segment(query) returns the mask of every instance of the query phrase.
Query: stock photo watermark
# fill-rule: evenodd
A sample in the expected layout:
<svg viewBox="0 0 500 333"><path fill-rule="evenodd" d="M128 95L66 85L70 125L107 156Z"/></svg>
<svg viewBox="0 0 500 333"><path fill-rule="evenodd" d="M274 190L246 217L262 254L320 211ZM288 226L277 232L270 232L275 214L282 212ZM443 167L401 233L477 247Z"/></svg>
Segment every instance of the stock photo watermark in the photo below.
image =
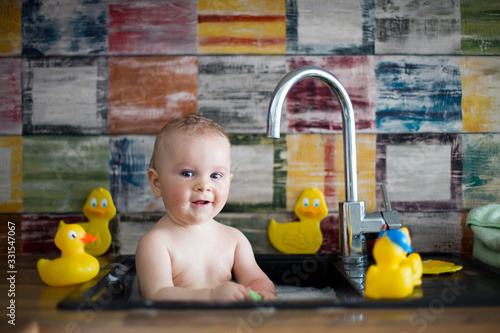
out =
<svg viewBox="0 0 500 333"><path fill-rule="evenodd" d="M103 293L99 295L98 300L86 300L81 302L76 309L76 314L83 320L79 321L69 321L65 323L64 328L60 333L80 333L84 331L84 327L91 324L95 318L97 313L101 312L113 301L113 296L122 293L125 285L131 284L134 278L133 276L125 274L127 270L123 270L119 275L125 275L121 279L109 273L109 278L112 282L108 285Z"/></svg>
<svg viewBox="0 0 500 333"><path fill-rule="evenodd" d="M416 332L423 333L427 328L429 324L435 322L440 315L445 311L446 307L456 301L459 296L467 289L467 286L458 284L458 280L454 279L455 280L444 280L445 287L441 290L440 296L431 300L427 307L420 307L418 310L411 314L408 320L410 326L414 327ZM400 333L408 333L411 331L404 331Z"/></svg>
<svg viewBox="0 0 500 333"><path fill-rule="evenodd" d="M6 309L7 320L8 324L15 326L16 322L16 277L17 273L16 264L16 241L15 237L16 233L16 226L14 222L8 221L7 244L7 274L8 288L7 293L8 301L8 305Z"/></svg>
<svg viewBox="0 0 500 333"><path fill-rule="evenodd" d="M302 281L308 279L310 275L317 271L321 262L325 261L329 258L329 254L320 254L318 253L305 258L299 263L294 264L282 274L280 283L290 286L300 287ZM272 301L268 306L261 306L257 303L255 309L251 311L244 317L240 316L237 318L238 324L236 331L239 333L251 333L265 324L265 320L274 314L275 312L276 305L284 303L278 299L276 301Z"/></svg>

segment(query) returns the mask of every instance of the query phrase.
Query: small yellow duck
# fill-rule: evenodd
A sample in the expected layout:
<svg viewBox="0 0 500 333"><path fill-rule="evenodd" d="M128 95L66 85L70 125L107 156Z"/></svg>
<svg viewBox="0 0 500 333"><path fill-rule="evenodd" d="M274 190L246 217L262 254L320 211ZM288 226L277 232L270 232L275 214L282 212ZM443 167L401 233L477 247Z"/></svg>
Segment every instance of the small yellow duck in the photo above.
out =
<svg viewBox="0 0 500 333"><path fill-rule="evenodd" d="M53 260L41 259L37 262L37 269L42 280L49 286L62 286L75 284L87 281L95 277L99 271L99 264L97 259L84 251L84 245L95 240L97 237L86 233L82 227L76 224L67 224L60 220L59 227L54 239L56 245L62 252L61 257Z"/></svg>
<svg viewBox="0 0 500 333"><path fill-rule="evenodd" d="M320 228L320 223L328 215L328 209L323 194L320 190L313 188L308 188L302 192L295 206L294 210L295 214L299 217L300 221L279 224L274 219L270 221L268 228L268 236L271 243L278 250L286 254L309 254L316 253L320 248L323 241L323 237Z"/></svg>
<svg viewBox="0 0 500 333"><path fill-rule="evenodd" d="M89 222L77 223L84 228L86 232L97 236L97 241L85 245L85 251L94 256L99 256L105 253L110 247L112 238L109 228L109 222L116 214L116 209L109 191L103 188L97 188L91 192L84 206L83 211Z"/></svg>
<svg viewBox="0 0 500 333"><path fill-rule="evenodd" d="M421 285L422 267L422 262L420 257L417 253L413 253L407 227L402 229L381 231L380 236L375 245L373 250L373 254L376 264L370 266L366 274L365 287L365 296L374 299L386 298L393 299L406 297L412 294L415 286Z"/></svg>

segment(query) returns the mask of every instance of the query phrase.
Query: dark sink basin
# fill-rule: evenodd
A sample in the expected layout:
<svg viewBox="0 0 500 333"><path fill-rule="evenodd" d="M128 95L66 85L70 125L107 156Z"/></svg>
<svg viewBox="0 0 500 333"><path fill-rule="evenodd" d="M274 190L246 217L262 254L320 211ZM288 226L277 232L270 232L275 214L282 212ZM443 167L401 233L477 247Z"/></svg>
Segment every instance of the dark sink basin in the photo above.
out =
<svg viewBox="0 0 500 333"><path fill-rule="evenodd" d="M429 307L434 308L448 306L481 306L500 305L500 272L482 264L476 260L455 254L437 253L422 254L422 259L432 259L448 261L464 266L460 272L430 276L424 276L422 286L415 289L414 293L407 298L395 300L371 300L364 297L362 289L363 283L349 278L339 263L337 254L296 255L255 255L260 266L277 286L277 290L301 287L307 291L313 287L320 294L327 290L334 294L330 297L286 299L279 297L278 301L270 302L238 302L226 304L217 304L206 302L154 302L143 300L139 295L136 287L135 256L121 256L116 258L113 263L102 269L97 277L90 281L82 284L58 304L58 309L68 309L119 310L144 308L165 309L234 309L264 307L283 309L306 309L328 307ZM367 271L366 267L360 271Z"/></svg>

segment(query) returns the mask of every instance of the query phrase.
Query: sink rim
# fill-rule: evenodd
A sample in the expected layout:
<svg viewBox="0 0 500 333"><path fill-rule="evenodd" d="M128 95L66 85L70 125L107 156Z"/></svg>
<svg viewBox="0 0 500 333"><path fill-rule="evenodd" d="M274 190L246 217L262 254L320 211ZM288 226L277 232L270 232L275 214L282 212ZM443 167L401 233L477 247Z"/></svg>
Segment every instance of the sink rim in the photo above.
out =
<svg viewBox="0 0 500 333"><path fill-rule="evenodd" d="M327 265L327 269L338 277L342 276L344 280L334 282L343 284L344 290L333 287L338 296L335 300L266 301L260 302L246 301L242 302L220 303L193 301L188 302L170 301L155 302L144 300L129 300L121 295L127 291L122 279L129 274L135 273L135 255L123 255L116 257L112 264L103 267L97 277L92 280L82 284L66 297L58 303L57 308L63 310L81 310L85 309L102 310L120 310L143 309L176 310L198 309L202 310L229 309L308 309L331 308L389 308L428 307L445 303L437 297L427 297L415 298L411 296L403 299L396 299L372 300L364 297L361 291L343 269L338 254L321 254L299 255L271 254L256 254L255 256L260 265L264 266L270 262L275 262L280 265L295 264L300 264L312 259ZM445 260L454 261L462 261L474 267L493 276L500 287L500 270L484 264L474 258L454 253L432 252L428 253L420 253L423 259L438 257ZM472 298L464 297L443 305L452 307L461 306L469 307L474 306L500 306L500 297L476 296ZM426 280L457 281L449 278L454 276L423 277L423 287L427 284ZM120 275L120 271L124 268L116 264L122 265L128 269L124 274ZM115 275L120 276L118 280Z"/></svg>

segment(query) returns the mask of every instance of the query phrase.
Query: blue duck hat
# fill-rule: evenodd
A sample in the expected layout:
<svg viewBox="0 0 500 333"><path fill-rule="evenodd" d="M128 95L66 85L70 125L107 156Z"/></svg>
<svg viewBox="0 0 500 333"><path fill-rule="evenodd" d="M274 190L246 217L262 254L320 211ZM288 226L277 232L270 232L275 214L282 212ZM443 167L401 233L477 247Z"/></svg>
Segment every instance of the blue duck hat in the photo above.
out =
<svg viewBox="0 0 500 333"><path fill-rule="evenodd" d="M379 233L379 237L381 237L385 235L394 243L400 246L403 250L409 254L413 252L413 248L410 244L410 240L408 236L404 233L401 231L397 229L393 229L389 230L383 230Z"/></svg>

